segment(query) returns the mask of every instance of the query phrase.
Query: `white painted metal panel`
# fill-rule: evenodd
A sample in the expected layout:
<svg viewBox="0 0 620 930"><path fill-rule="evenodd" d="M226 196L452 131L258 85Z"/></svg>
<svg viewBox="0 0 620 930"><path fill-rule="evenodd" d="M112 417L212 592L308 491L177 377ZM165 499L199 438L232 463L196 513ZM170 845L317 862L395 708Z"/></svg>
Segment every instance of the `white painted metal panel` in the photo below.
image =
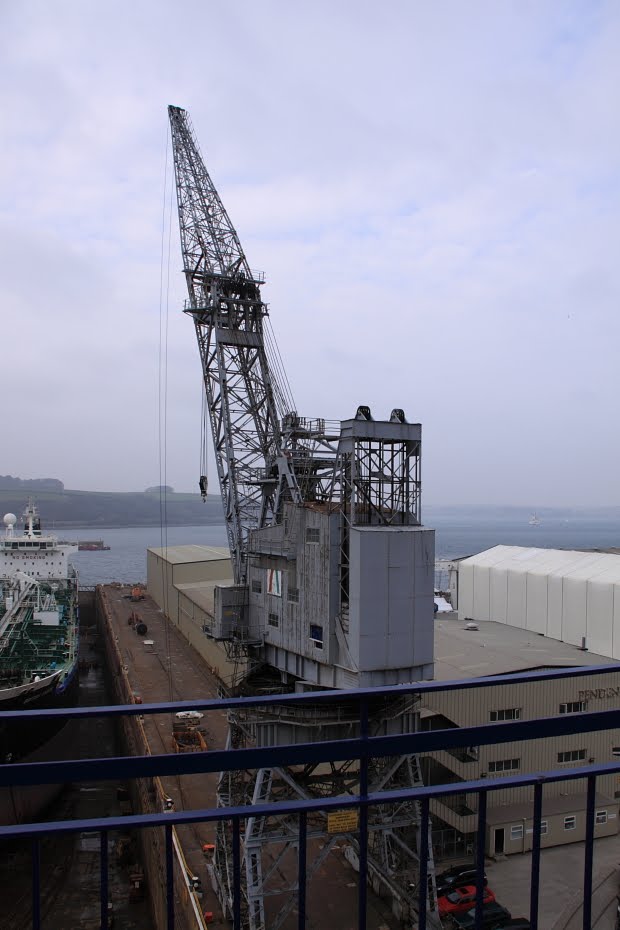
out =
<svg viewBox="0 0 620 930"><path fill-rule="evenodd" d="M491 570L490 577L490 602L489 619L498 622L507 623L508 578L508 574L507 569L502 566L496 566Z"/></svg>
<svg viewBox="0 0 620 930"><path fill-rule="evenodd" d="M613 620L612 649L611 658L620 659L620 582L614 584Z"/></svg>
<svg viewBox="0 0 620 930"><path fill-rule="evenodd" d="M459 566L458 579L458 605L459 615L465 618L473 616L473 590L474 568L472 564L461 563Z"/></svg>
<svg viewBox="0 0 620 930"><path fill-rule="evenodd" d="M579 578L575 579L570 576L563 578L562 641L580 646L586 634L586 599L587 587L585 582Z"/></svg>
<svg viewBox="0 0 620 930"><path fill-rule="evenodd" d="M586 635L586 643L588 650L602 655L612 656L613 640L614 605L614 584L605 580L605 575L601 575L598 579L587 582L586 605L587 616Z"/></svg>
<svg viewBox="0 0 620 930"><path fill-rule="evenodd" d="M548 610L548 577L547 573L528 572L526 590L526 628L535 632L545 634L547 633Z"/></svg>
<svg viewBox="0 0 620 930"><path fill-rule="evenodd" d="M547 626L547 636L555 639L562 640L563 608L563 579L561 575L552 573L548 577L548 603Z"/></svg>
<svg viewBox="0 0 620 930"><path fill-rule="evenodd" d="M526 606L527 574L510 569L508 574L507 623L512 626L523 628L525 626Z"/></svg>
<svg viewBox="0 0 620 930"><path fill-rule="evenodd" d="M490 619L490 573L492 570L488 566L480 565L474 566L474 597L473 612L472 616L477 620L481 621Z"/></svg>

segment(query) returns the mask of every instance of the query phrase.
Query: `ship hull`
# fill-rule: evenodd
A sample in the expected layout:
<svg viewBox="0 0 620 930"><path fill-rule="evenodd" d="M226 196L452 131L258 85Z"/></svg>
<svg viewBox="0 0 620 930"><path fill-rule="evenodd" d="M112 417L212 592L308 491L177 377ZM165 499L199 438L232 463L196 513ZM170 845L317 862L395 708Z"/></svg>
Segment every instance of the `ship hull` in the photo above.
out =
<svg viewBox="0 0 620 930"><path fill-rule="evenodd" d="M15 762L30 763L61 760L71 758L75 753L75 741L76 721L35 720L4 721L0 734L0 764L8 766ZM40 689L12 689L17 693L0 692L0 710L10 711L71 708L78 703L79 677L77 662L60 689L53 679L50 684L42 681ZM15 785L0 789L0 825L7 825L35 821L43 810L56 798L64 786L60 784L33 786Z"/></svg>

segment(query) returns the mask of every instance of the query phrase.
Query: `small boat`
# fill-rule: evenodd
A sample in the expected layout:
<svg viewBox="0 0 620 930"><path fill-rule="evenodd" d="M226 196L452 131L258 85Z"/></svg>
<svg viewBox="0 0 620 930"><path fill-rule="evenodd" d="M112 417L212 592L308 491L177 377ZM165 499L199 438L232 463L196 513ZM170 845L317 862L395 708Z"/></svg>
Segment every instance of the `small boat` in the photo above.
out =
<svg viewBox="0 0 620 930"><path fill-rule="evenodd" d="M537 526L541 524L541 521L537 515L535 511L531 516L528 522L529 526Z"/></svg>
<svg viewBox="0 0 620 930"><path fill-rule="evenodd" d="M110 550L110 546L104 544L103 540L82 540L78 541L78 551L106 551Z"/></svg>

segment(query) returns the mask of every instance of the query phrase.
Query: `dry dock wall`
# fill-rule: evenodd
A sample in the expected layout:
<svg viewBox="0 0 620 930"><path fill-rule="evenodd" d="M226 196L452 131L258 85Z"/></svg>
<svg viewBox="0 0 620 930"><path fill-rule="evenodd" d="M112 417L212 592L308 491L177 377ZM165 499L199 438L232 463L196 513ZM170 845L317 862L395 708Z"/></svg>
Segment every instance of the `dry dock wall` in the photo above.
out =
<svg viewBox="0 0 620 930"><path fill-rule="evenodd" d="M163 828L150 828L138 831L138 838L151 908L154 930L167 930L166 871L165 832ZM98 587L96 591L96 609L98 625L105 644L107 670L112 693L118 704L133 704L134 694L127 667L123 662L104 587ZM158 779L133 779L129 786L133 810L140 813L150 813L161 812L164 807L164 792ZM196 921L190 904L186 881L176 856L174 860L175 926L180 930L194 930L207 925ZM119 724L119 735L125 755L145 756L151 753L142 722L138 716L124 717Z"/></svg>

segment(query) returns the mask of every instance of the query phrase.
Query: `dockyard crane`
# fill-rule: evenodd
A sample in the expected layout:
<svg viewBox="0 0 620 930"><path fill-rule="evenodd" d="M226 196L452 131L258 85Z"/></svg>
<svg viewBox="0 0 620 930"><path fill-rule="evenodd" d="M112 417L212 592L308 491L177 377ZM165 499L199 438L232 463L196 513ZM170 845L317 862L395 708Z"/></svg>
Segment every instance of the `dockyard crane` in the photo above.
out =
<svg viewBox="0 0 620 930"><path fill-rule="evenodd" d="M291 410L287 403L289 393L284 378L278 377L268 362L265 326L268 310L261 298L260 286L265 276L251 270L237 234L203 162L186 110L169 106L184 273L189 295L185 311L193 318L202 363L205 389L235 580L242 585L247 579L247 550L249 530L273 523L285 497L300 503L301 494L283 439L281 422Z"/></svg>
<svg viewBox="0 0 620 930"><path fill-rule="evenodd" d="M225 644L229 656L248 659L235 693L298 691L382 686L432 677L434 533L421 525L421 425L407 422L402 408L395 408L387 420L374 420L368 407L360 404L353 418L337 423L298 416L269 330L268 311L259 291L265 276L251 270L239 238L205 167L186 111L169 107L184 274L189 292L185 310L194 320L235 581L214 586L213 618L204 633ZM407 798L396 814L378 804L373 810L368 852L368 878L387 892L403 920L416 921L420 850L427 849L427 924L438 927L432 844L421 840L418 802ZM266 930L264 898L278 894L285 902L269 930L281 928L295 900L290 887L275 887L283 871L262 865L277 847L277 863L295 855L296 826L276 817L248 819L243 840L243 926L249 930ZM311 766L229 775L218 783L218 804L235 806L296 797L322 797L357 791L359 772L348 761L325 770ZM240 710L229 720L229 746L290 740L291 720L279 719L273 704L268 715ZM295 741L308 742L351 735L350 704L346 699L331 718L317 705L294 715ZM370 761L369 791L421 785L420 761L413 755ZM376 702L369 725L372 733L400 732L416 728L420 709L415 697ZM224 911L230 910L233 848L231 828L221 820L215 845L214 878ZM339 840L321 821L312 828L324 841L307 874L308 881ZM355 850L358 840L353 832L344 834L345 845Z"/></svg>

